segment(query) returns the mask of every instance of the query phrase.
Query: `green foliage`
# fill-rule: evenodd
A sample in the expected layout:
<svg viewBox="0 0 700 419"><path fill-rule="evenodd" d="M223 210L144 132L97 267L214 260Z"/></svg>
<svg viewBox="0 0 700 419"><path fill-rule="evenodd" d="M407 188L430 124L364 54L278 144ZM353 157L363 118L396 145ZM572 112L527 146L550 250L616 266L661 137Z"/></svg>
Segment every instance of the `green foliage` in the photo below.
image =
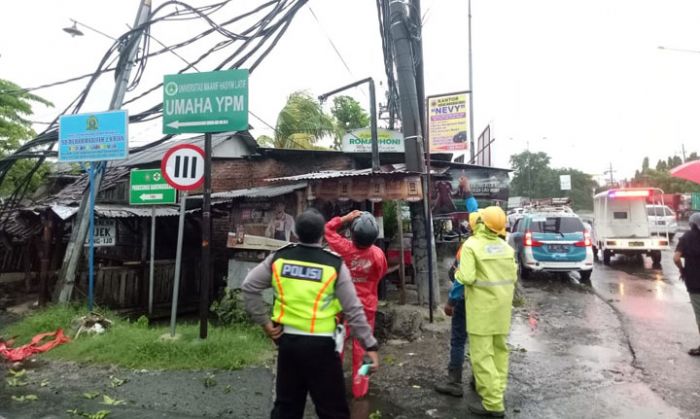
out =
<svg viewBox="0 0 700 419"><path fill-rule="evenodd" d="M567 196L571 198L573 207L578 210L583 209L592 209L593 203L593 191L596 185L591 176L578 170L570 168L552 169L550 165L551 159L545 152L532 153L527 151L510 157L511 167L516 171L510 186L510 196L526 196L536 199ZM560 191L560 175L571 175L572 191Z"/></svg>
<svg viewBox="0 0 700 419"><path fill-rule="evenodd" d="M256 140L257 142L260 147L264 147L273 148L274 146L274 139L266 135L260 135Z"/></svg>
<svg viewBox="0 0 700 419"><path fill-rule="evenodd" d="M23 142L35 136L36 134L27 118L33 113L32 108L32 103L39 103L49 106L53 106L49 101L25 91L17 85L9 81L0 79L0 157L5 157L21 146ZM15 162L0 185L0 196L5 197L9 196L19 185L24 184L25 177L29 176L31 168L36 164L36 160L29 160L23 159ZM48 164L42 164L36 172L31 176L27 190L28 194L34 192L42 182L49 170Z"/></svg>
<svg viewBox="0 0 700 419"><path fill-rule="evenodd" d="M637 187L654 187L662 189L666 193L679 193L700 192L700 185L671 176L669 172L673 168L682 164L683 162L680 156L672 156L664 160L659 160L654 169L649 167L649 160L646 156L642 163L642 171L637 170L631 184ZM697 152L692 152L685 161L692 161L700 159Z"/></svg>
<svg viewBox="0 0 700 419"><path fill-rule="evenodd" d="M53 106L50 102L40 97L27 92L17 85L7 80L0 79L0 153L4 154L9 151L13 151L20 146L22 141L30 138L36 135L31 126L31 122L27 119L32 113L32 103L40 103L49 106Z"/></svg>
<svg viewBox="0 0 700 419"><path fill-rule="evenodd" d="M383 201L383 215L384 237L390 240L397 234L397 210L395 201Z"/></svg>
<svg viewBox="0 0 700 419"><path fill-rule="evenodd" d="M277 119L275 136L273 144L277 148L290 148L313 149L320 148L315 144L325 136L337 137L339 133L333 118L325 113L318 101L306 92L301 91L290 94L286 104L280 112Z"/></svg>
<svg viewBox="0 0 700 419"><path fill-rule="evenodd" d="M105 316L114 322L104 334L91 336L83 335L67 344L61 345L41 355L46 358L98 364L115 365L137 369L237 369L250 364L260 363L268 358L273 348L269 340L258 327L246 326L210 326L208 339L204 340L199 339L199 323L178 323L177 332L181 338L173 340L159 339L169 333L169 327L143 327L143 322L131 323L113 313L105 312ZM0 331L1 336L18 336L17 345L28 342L36 334L63 328L69 336L73 334L70 327L73 319L86 314L83 307L64 305L56 305L34 312Z"/></svg>
<svg viewBox="0 0 700 419"><path fill-rule="evenodd" d="M336 119L339 131L343 133L355 129L364 128L370 125L370 119L368 114L356 100L350 96L343 95L334 97L331 112ZM334 148L339 149L341 144L342 136L336 136Z"/></svg>
<svg viewBox="0 0 700 419"><path fill-rule="evenodd" d="M241 290L239 289L232 290L226 289L225 293L220 300L214 302L210 308L210 309L217 317L220 323L226 325L249 324L249 317L245 310L241 295L240 296Z"/></svg>

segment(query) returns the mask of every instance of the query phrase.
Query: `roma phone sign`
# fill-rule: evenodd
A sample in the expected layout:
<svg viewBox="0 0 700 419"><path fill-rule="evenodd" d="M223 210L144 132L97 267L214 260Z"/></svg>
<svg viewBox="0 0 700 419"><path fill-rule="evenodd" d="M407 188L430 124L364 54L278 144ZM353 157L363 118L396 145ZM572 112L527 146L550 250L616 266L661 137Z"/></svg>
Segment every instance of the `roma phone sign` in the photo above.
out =
<svg viewBox="0 0 700 419"><path fill-rule="evenodd" d="M58 161L63 162L79 162L127 159L128 155L128 115L126 110L117 110L108 112L71 115L64 115L59 118Z"/></svg>
<svg viewBox="0 0 700 419"><path fill-rule="evenodd" d="M182 144L170 148L165 154L161 164L161 171L167 183L177 190L189 191L199 188L204 183L204 152L200 147L190 144Z"/></svg>
<svg viewBox="0 0 700 419"><path fill-rule="evenodd" d="M226 71L165 75L163 87L163 133L168 134L222 132L248 130L248 70L235 69Z"/></svg>

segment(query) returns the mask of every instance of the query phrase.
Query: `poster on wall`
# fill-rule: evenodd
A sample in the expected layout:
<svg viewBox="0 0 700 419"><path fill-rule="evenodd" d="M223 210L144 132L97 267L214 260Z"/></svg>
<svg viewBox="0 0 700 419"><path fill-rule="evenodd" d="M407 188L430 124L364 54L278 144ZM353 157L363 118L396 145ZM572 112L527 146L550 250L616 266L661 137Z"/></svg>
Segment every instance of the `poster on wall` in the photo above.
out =
<svg viewBox="0 0 700 419"><path fill-rule="evenodd" d="M464 151L468 150L469 146L468 92L459 92L446 95L431 96L427 98L428 122L428 134L431 153L446 152Z"/></svg>
<svg viewBox="0 0 700 419"><path fill-rule="evenodd" d="M477 200L482 208L500 201L507 202L509 194L509 179L508 172L504 170L494 170L486 168L451 168L446 172L451 179L437 179L433 181L431 191L432 211L433 215L441 215L466 212L466 200L469 191Z"/></svg>
<svg viewBox="0 0 700 419"><path fill-rule="evenodd" d="M95 218L94 223L94 247L112 246L116 246L116 220L110 219ZM89 245L87 238L85 244L85 247Z"/></svg>

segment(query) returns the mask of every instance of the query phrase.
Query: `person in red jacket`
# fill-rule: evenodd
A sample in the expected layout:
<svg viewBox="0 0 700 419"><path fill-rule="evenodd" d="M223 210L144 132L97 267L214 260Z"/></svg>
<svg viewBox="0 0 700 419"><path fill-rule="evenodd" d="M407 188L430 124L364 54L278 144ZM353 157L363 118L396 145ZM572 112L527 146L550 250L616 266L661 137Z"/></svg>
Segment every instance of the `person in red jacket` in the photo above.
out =
<svg viewBox="0 0 700 419"><path fill-rule="evenodd" d="M373 331L378 301L378 283L387 272L387 262L383 251L372 243L377 239L379 231L376 219L369 213L356 210L341 217L335 217L328 222L325 227L325 237L331 250L339 254L348 267L359 298L363 305L367 320ZM369 385L369 376L358 376L358 371L361 366L365 351L357 340L353 338L353 363L352 370L353 380L352 391L355 398L362 398L368 393ZM350 225L352 240L348 240L339 234L337 230L346 225Z"/></svg>

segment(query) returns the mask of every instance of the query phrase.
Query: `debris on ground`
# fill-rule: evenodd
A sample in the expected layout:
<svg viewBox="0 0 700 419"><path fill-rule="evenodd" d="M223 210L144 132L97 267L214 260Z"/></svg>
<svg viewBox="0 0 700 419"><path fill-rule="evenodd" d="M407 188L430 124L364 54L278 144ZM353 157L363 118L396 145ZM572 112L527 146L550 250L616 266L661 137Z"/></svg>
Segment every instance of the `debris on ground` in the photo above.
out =
<svg viewBox="0 0 700 419"><path fill-rule="evenodd" d="M63 330L59 328L54 332L44 333L34 336L30 343L17 348L11 348L15 341L0 341L0 355L11 362L19 362L35 354L48 351L61 344L70 342L70 339L64 335ZM53 339L41 345L40 344L44 339L53 337Z"/></svg>
<svg viewBox="0 0 700 419"><path fill-rule="evenodd" d="M75 337L76 340L82 333L93 334L102 334L109 328L112 326L112 321L98 313L92 312L87 315L81 317L74 321L74 326L77 330Z"/></svg>

